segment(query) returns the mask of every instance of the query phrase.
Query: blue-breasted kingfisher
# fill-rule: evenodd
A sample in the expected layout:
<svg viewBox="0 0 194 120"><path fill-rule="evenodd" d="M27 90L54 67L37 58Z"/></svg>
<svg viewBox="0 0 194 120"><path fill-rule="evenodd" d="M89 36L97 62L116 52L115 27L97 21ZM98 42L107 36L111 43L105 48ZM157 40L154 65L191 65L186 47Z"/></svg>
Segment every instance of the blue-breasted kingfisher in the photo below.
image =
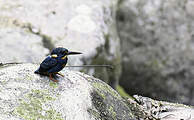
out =
<svg viewBox="0 0 194 120"><path fill-rule="evenodd" d="M63 77L65 76L58 72L61 71L66 65L68 60L67 56L70 55L81 54L83 53L77 52L68 51L66 48L60 47L53 49L50 55L45 59L43 61L40 65L40 67L34 72L37 74L49 76L50 80L52 80L54 82L58 82L58 80L54 79L53 76L55 76L57 74Z"/></svg>

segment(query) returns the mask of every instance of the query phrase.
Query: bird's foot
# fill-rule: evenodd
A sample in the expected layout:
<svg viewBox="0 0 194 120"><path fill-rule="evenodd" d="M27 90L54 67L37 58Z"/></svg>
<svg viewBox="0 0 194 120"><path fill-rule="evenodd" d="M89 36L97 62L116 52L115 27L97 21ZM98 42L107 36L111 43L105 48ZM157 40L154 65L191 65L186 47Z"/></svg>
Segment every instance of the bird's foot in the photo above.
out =
<svg viewBox="0 0 194 120"><path fill-rule="evenodd" d="M58 82L58 80L54 79L52 76L52 74L49 74L49 79L53 81L54 82Z"/></svg>
<svg viewBox="0 0 194 120"><path fill-rule="evenodd" d="M59 81L55 79L49 79L53 81L53 82L57 82L58 84Z"/></svg>
<svg viewBox="0 0 194 120"><path fill-rule="evenodd" d="M60 75L60 76L64 77L64 75L58 72L56 74Z"/></svg>

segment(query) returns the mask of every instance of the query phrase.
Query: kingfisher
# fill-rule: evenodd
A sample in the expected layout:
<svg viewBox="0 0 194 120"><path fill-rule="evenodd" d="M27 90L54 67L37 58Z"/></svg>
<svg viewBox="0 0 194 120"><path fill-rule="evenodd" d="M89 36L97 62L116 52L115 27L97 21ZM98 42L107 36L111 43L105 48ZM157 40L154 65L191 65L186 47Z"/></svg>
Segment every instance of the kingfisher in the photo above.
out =
<svg viewBox="0 0 194 120"><path fill-rule="evenodd" d="M61 71L66 65L68 60L67 56L70 55L83 54L79 52L76 52L68 51L66 48L60 47L53 49L50 55L45 59L43 61L40 65L38 69L34 72L37 74L49 76L50 80L52 80L54 82L58 82L58 80L54 79L53 76L55 76L57 74L63 77L65 76L58 72Z"/></svg>

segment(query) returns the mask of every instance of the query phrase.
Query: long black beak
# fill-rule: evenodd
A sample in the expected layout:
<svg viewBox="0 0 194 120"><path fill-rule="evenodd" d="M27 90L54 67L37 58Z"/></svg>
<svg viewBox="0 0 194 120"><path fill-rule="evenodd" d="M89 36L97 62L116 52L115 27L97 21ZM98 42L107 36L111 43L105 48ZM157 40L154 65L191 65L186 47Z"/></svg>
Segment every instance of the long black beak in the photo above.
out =
<svg viewBox="0 0 194 120"><path fill-rule="evenodd" d="M77 54L81 54L83 53L77 52L75 52L69 51L67 55L73 55Z"/></svg>

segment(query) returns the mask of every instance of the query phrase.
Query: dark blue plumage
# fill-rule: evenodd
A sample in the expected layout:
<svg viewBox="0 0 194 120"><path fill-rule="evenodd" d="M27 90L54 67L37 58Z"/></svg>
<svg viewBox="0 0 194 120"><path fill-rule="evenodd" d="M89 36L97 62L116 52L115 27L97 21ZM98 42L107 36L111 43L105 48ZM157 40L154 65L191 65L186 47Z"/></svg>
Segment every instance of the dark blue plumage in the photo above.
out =
<svg viewBox="0 0 194 120"><path fill-rule="evenodd" d="M52 81L57 82L59 81L52 79L53 75L59 74L59 75L63 76L62 74L58 73L60 71L66 66L68 58L66 57L69 55L78 54L82 54L79 52L71 52L64 48L61 47L53 49L50 56L49 56L44 60L43 61L40 65L40 66L35 72L35 73L43 75L45 75L49 76Z"/></svg>

